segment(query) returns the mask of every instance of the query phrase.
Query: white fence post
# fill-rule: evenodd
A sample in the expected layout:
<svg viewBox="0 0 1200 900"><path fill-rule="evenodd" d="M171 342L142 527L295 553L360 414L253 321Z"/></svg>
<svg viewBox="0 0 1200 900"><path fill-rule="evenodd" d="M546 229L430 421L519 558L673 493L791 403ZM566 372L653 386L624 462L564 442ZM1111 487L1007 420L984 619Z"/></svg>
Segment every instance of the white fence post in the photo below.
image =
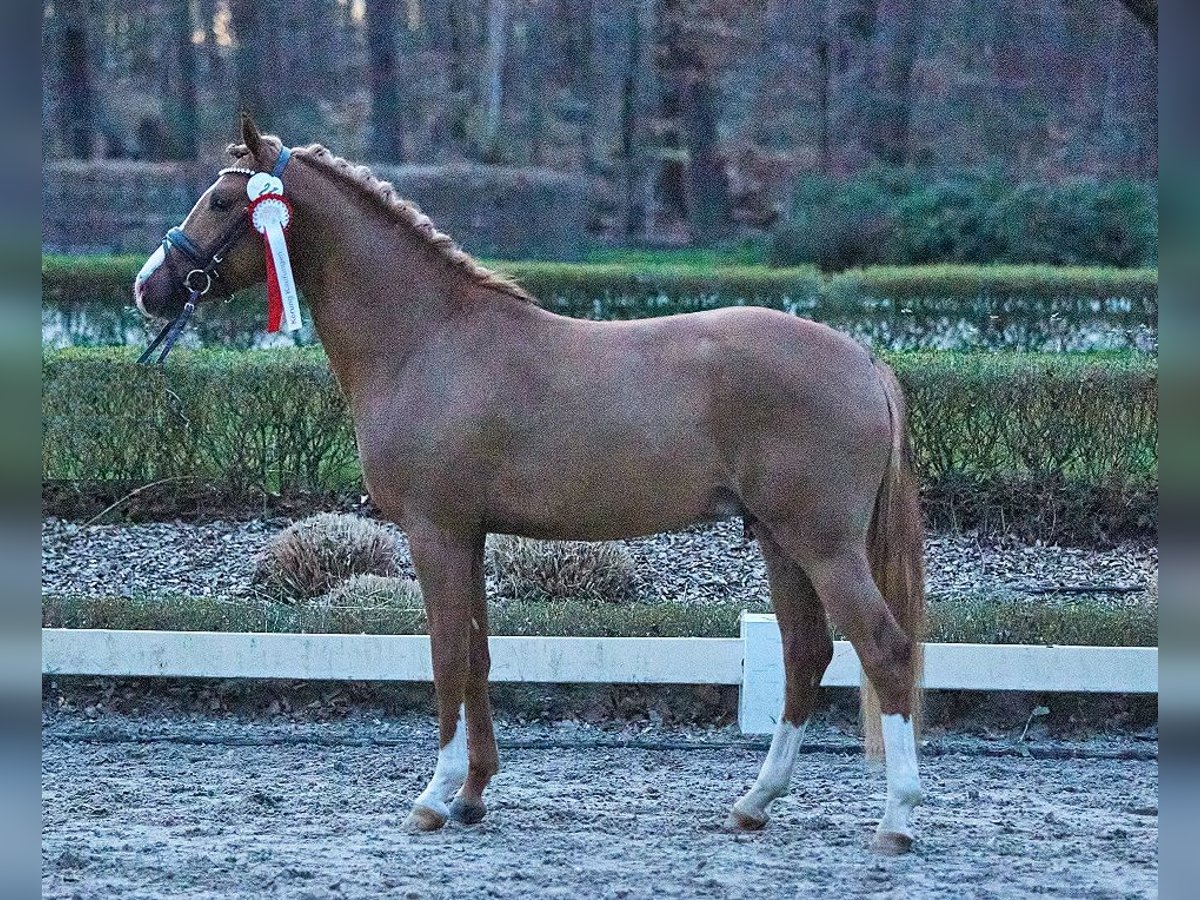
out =
<svg viewBox="0 0 1200 900"><path fill-rule="evenodd" d="M743 678L739 701L739 727L745 734L768 734L773 732L782 709L784 690L781 637L776 618L773 614L742 612L740 631L744 646ZM822 680L822 685L843 687L859 685L861 671L856 653L848 642L839 641L834 643L834 656Z"/></svg>

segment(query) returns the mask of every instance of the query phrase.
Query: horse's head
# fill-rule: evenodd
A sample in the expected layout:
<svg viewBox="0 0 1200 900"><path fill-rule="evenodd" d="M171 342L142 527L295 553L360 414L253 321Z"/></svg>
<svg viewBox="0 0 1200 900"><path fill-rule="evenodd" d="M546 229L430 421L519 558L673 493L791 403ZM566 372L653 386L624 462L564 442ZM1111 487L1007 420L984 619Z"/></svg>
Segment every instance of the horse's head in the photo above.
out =
<svg viewBox="0 0 1200 900"><path fill-rule="evenodd" d="M251 225L248 214L247 181L257 171L270 172L277 162L282 145L277 139L262 135L251 118L243 113L241 122L242 144L228 148L235 159L235 165L220 172L214 184L203 193L180 227L172 230L139 271L134 282L134 294L138 308L148 316L171 318L179 315L193 290L206 299L214 296L228 298L233 292L263 282L265 274L262 240Z"/></svg>

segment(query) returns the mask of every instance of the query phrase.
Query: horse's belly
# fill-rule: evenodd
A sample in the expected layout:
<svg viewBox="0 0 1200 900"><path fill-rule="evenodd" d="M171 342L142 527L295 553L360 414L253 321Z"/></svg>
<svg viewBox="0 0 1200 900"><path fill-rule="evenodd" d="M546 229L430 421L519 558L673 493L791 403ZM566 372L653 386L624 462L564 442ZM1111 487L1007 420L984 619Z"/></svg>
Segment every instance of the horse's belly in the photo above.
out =
<svg viewBox="0 0 1200 900"><path fill-rule="evenodd" d="M736 494L709 472L690 472L678 465L621 468L545 471L538 479L500 479L487 517L490 530L534 537L574 540L608 540L656 533L682 528L700 521L711 521L741 514L743 510Z"/></svg>

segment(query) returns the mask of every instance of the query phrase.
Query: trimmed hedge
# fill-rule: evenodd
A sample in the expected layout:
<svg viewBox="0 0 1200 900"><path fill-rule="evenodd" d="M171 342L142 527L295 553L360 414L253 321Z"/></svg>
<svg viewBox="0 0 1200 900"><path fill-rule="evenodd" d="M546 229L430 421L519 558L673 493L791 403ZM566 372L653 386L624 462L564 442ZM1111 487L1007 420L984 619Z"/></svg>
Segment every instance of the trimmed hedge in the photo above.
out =
<svg viewBox="0 0 1200 900"><path fill-rule="evenodd" d="M945 265L867 268L825 278L814 267L770 268L762 266L703 267L680 264L642 265L635 263L566 263L523 261L488 263L514 276L549 308L564 314L593 318L627 318L674 313L741 303L781 308L884 299L930 298L974 302L982 298L1021 297L1034 301L1093 301L1120 298L1138 303L1158 300L1158 276L1155 268L1133 269L1005 265ZM100 303L120 308L131 305L133 279L144 258L132 257L45 255L42 260L43 305L62 306ZM230 316L244 315L247 308L261 318L261 304L236 302L227 307Z"/></svg>
<svg viewBox="0 0 1200 900"><path fill-rule="evenodd" d="M133 279L146 258L131 255L123 256L89 255L73 256L54 254L42 254L42 304L58 305L68 303L96 302L126 305L132 304ZM152 246L146 256L152 251Z"/></svg>
<svg viewBox="0 0 1200 900"><path fill-rule="evenodd" d="M1153 350L1157 342L1157 273L1155 269L1134 270L1008 266L877 267L823 278L810 268L772 269L761 266L706 267L687 260L648 262L636 257L630 261L583 264L521 262L497 264L517 277L552 310L580 318L629 319L746 304L789 310L829 324L874 347L899 351L925 348L1082 351L1102 349ZM129 303L129 286L137 259L45 257L43 339L52 346L127 346L146 343L154 330ZM264 332L264 304L261 289L246 292L231 304L206 304L184 337L184 345L238 349L294 343L305 347L318 342L311 324L285 339Z"/></svg>
<svg viewBox="0 0 1200 900"><path fill-rule="evenodd" d="M930 481L1015 475L1041 480L1077 480L1098 485L1117 478L1157 478L1157 360L1138 354L982 354L921 352L888 356L908 394L910 410L909 423L920 477Z"/></svg>
<svg viewBox="0 0 1200 900"><path fill-rule="evenodd" d="M293 605L252 598L229 600L175 595L148 597L51 596L42 599L42 627L245 632L425 634L425 619L406 606L338 606L317 603ZM1111 604L1086 598L1031 600L962 598L930 602L928 641L1000 644L1049 644L1111 646L1158 646L1157 604ZM489 630L492 635L614 637L737 637L741 611L770 612L768 601L748 605L726 602L697 605L666 603L607 604L568 600L489 603Z"/></svg>
<svg viewBox="0 0 1200 900"><path fill-rule="evenodd" d="M791 301L799 302L822 295L823 280L813 267L774 269L763 266L742 266L711 269L682 265L643 266L617 263L569 263L526 261L490 261L486 263L511 275L549 308L566 315L587 318L633 318L699 310L740 303L784 308ZM132 303L132 280L145 259L138 256L76 256L44 255L42 261L43 305L67 307L83 304L97 304L125 307ZM248 309L261 318L262 304L234 302L224 314L236 317ZM261 289L246 293L257 298Z"/></svg>
<svg viewBox="0 0 1200 900"><path fill-rule="evenodd" d="M1157 360L1137 354L992 354L914 353L890 357L909 396L911 432L916 463L923 486L926 519L933 525L954 530L971 528L1051 542L1102 543L1120 537L1157 536L1158 515L1157 416Z"/></svg>
<svg viewBox="0 0 1200 900"><path fill-rule="evenodd" d="M167 367L137 367L135 353L123 348L69 349L42 355L43 478L81 483L110 482L132 486L169 478L195 478L221 486L229 495L351 489L360 482L355 436L342 398L321 351L176 351Z"/></svg>
<svg viewBox="0 0 1200 900"><path fill-rule="evenodd" d="M1157 361L1137 353L1071 354L921 352L888 355L909 395L915 460L924 487L927 516L934 528L974 528L1046 540L1101 541L1157 533ZM352 427L323 353L317 348L277 351L178 350L165 368L138 367L129 348L51 350L43 355L43 480L81 490L134 488L164 479L193 479L217 487L227 497L360 491L361 477Z"/></svg>

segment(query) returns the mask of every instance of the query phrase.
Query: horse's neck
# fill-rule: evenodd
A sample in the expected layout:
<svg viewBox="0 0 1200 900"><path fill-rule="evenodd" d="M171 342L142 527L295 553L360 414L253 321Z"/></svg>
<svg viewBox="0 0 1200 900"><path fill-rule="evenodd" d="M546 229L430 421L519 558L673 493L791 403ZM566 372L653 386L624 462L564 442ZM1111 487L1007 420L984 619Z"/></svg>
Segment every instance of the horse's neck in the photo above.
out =
<svg viewBox="0 0 1200 900"><path fill-rule="evenodd" d="M363 216L327 207L328 216L309 232L318 236L302 255L303 262L297 274L312 313L315 326L334 373L352 405L356 405L373 383L394 377L407 358L453 313L457 287L444 266L416 234L400 224L380 222L378 214Z"/></svg>

